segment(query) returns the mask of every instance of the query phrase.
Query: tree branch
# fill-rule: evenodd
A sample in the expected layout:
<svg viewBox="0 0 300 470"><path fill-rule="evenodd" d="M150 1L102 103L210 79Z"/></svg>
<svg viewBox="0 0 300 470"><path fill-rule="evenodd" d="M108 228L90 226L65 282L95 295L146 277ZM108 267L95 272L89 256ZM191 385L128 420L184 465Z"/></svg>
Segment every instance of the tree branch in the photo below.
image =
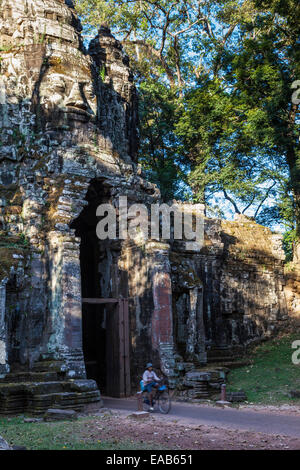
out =
<svg viewBox="0 0 300 470"><path fill-rule="evenodd" d="M161 52L157 50L151 45L144 40L140 40L136 39L137 40L124 40L123 39L122 44L139 45L143 47L149 51L152 55L159 59L167 74L170 84L172 88L176 86L175 81L173 74L173 72L170 68L165 59L160 53Z"/></svg>
<svg viewBox="0 0 300 470"><path fill-rule="evenodd" d="M256 218L258 214L258 213L261 208L263 204L266 200L268 197L270 193L270 192L276 184L276 180L267 191L265 196L260 203L256 211L255 210L254 218Z"/></svg>
<svg viewBox="0 0 300 470"><path fill-rule="evenodd" d="M223 192L225 199L229 201L233 206L237 214L241 214L241 213L237 206L235 202L227 193L225 189L223 189Z"/></svg>

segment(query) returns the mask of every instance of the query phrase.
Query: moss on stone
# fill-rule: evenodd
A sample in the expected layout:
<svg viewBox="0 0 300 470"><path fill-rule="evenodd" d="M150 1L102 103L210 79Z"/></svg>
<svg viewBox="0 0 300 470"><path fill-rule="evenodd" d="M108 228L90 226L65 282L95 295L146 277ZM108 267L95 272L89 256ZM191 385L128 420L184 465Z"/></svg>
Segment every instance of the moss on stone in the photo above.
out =
<svg viewBox="0 0 300 470"><path fill-rule="evenodd" d="M180 283L184 285L188 288L192 288L196 286L203 285L201 280L194 269L193 269L189 263L191 260L187 257L171 251L170 256L170 260L173 266L177 267L176 273L180 279Z"/></svg>
<svg viewBox="0 0 300 470"><path fill-rule="evenodd" d="M73 70L74 66L79 66L73 62L64 61L63 62L61 57L54 57L56 56L48 58L47 63L48 66L51 67L51 72L53 72L64 75L68 75L69 71L69 70ZM84 74L90 75L90 69L89 69L83 65L80 67Z"/></svg>
<svg viewBox="0 0 300 470"><path fill-rule="evenodd" d="M30 248L29 248L27 240L23 237L10 236L0 231L0 281L9 276L11 268L16 268L19 263L21 258L14 258L14 255L26 257Z"/></svg>
<svg viewBox="0 0 300 470"><path fill-rule="evenodd" d="M234 252L236 257L242 260L250 256L272 258L274 257L273 248L273 243L271 239L272 234L271 230L258 224L254 220L243 218L243 221L232 221L222 220L221 223L223 234L228 240L228 250L232 253Z"/></svg>

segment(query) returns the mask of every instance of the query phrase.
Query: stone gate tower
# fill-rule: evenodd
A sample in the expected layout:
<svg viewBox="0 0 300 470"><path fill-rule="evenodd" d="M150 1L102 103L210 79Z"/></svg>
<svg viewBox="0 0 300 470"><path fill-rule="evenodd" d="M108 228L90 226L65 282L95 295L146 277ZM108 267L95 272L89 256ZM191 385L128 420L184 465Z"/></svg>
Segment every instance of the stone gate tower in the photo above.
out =
<svg viewBox="0 0 300 470"><path fill-rule="evenodd" d="M283 257L279 239L266 229L246 220L228 223L206 218L204 244L200 249L188 250L184 241L144 240L137 236L135 240L99 240L96 235L96 208L105 202L115 207L119 216L119 196L127 196L128 205L142 203L148 206L160 202L160 194L156 186L145 180L137 164L138 134L137 96L128 60L120 44L104 26L86 50L80 34L81 26L70 0L0 0L0 358L0 413L28 411L42 412L51 405L78 408L84 403L100 399L99 390L118 396L128 395L135 389L146 362L150 360L168 376L171 386L179 385L190 396L206 393L209 379L193 372L216 354L230 355L235 347L242 349L244 345L272 334L284 320L286 311L283 289ZM204 208L199 206L195 209L204 216Z"/></svg>
<svg viewBox="0 0 300 470"><path fill-rule="evenodd" d="M118 369L118 361L123 360L119 338L114 338L119 322L118 316L105 306L82 305L82 297L124 299L130 297L130 278L128 268L132 261L131 252L138 258L140 247L117 243L100 243L96 236L96 207L105 201L115 205L119 194L128 196L129 200L149 203L158 199L159 193L155 187L142 179L137 168L137 97L127 57L108 29L102 27L87 51L80 36L81 26L72 6L72 2L60 0L2 0L0 15L0 109L1 142L0 150L0 374L6 382L25 382L21 408L33 400L33 396L51 388L48 378L52 380L53 400L65 400L58 392L78 393L79 401L100 399L95 382L86 380L86 371L101 384L102 376L104 390L110 387L111 393L124 394L119 384L110 383L109 365ZM146 307L131 305L131 309L142 308L143 312L137 313L126 327L133 331L137 359L142 365L147 358L137 353L152 346L142 339L142 332L150 327ZM144 292L150 288L149 273L145 272L139 287ZM31 379L40 381L40 389L33 391ZM131 380L127 363L127 382ZM3 398L3 409L9 406ZM5 398L8 389L2 386ZM136 333L136 321L141 329ZM43 388L45 380L49 385ZM134 268L130 274L134 278Z"/></svg>

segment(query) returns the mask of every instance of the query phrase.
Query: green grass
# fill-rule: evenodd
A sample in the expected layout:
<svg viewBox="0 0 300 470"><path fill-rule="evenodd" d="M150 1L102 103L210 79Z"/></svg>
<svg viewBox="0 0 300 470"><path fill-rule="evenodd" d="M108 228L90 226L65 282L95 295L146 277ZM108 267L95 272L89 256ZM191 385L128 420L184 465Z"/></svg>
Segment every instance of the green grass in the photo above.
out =
<svg viewBox="0 0 300 470"><path fill-rule="evenodd" d="M300 365L294 365L292 362L292 355L294 351L291 346L294 340L300 340L300 334L286 335L276 339L268 341L259 346L250 354L249 358L253 360L253 365L243 367L231 371L228 376L228 391L236 391L243 389L246 393L248 398L248 402L258 404L270 404L274 405L279 404L300 404L300 399L292 398L288 395L290 390L300 390Z"/></svg>
<svg viewBox="0 0 300 470"><path fill-rule="evenodd" d="M13 418L0 418L0 434L10 445L17 446L24 446L29 450L119 450L164 449L157 444L130 440L101 440L100 433L105 435L105 418L89 416L90 417L81 418L76 421L50 422L24 423L23 417ZM91 429L90 425L94 423L96 419L101 421L101 431L97 431L97 425Z"/></svg>

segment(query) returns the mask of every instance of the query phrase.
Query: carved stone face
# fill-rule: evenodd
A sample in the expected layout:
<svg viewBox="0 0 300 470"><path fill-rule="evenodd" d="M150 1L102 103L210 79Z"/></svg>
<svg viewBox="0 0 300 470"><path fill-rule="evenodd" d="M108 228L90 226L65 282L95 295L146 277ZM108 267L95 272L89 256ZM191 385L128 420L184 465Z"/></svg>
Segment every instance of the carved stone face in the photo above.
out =
<svg viewBox="0 0 300 470"><path fill-rule="evenodd" d="M32 144L28 136L38 132L50 131L55 133L54 140L61 141L90 144L91 140L90 131L94 136L97 124L98 93L91 70L92 64L91 59L72 47L57 47L31 46L14 53L5 53L2 63L0 82L0 125L2 146L1 154L14 159L23 147L23 141L28 141L28 146Z"/></svg>
<svg viewBox="0 0 300 470"><path fill-rule="evenodd" d="M97 113L97 97L94 88L92 77L89 70L81 65L77 66L72 63L72 68L68 68L68 64L51 65L51 59L50 64L41 80L38 92L38 98L40 106L45 115L46 123L46 127L50 127L65 124L69 124L73 121L77 121L85 123L91 121L95 121Z"/></svg>

